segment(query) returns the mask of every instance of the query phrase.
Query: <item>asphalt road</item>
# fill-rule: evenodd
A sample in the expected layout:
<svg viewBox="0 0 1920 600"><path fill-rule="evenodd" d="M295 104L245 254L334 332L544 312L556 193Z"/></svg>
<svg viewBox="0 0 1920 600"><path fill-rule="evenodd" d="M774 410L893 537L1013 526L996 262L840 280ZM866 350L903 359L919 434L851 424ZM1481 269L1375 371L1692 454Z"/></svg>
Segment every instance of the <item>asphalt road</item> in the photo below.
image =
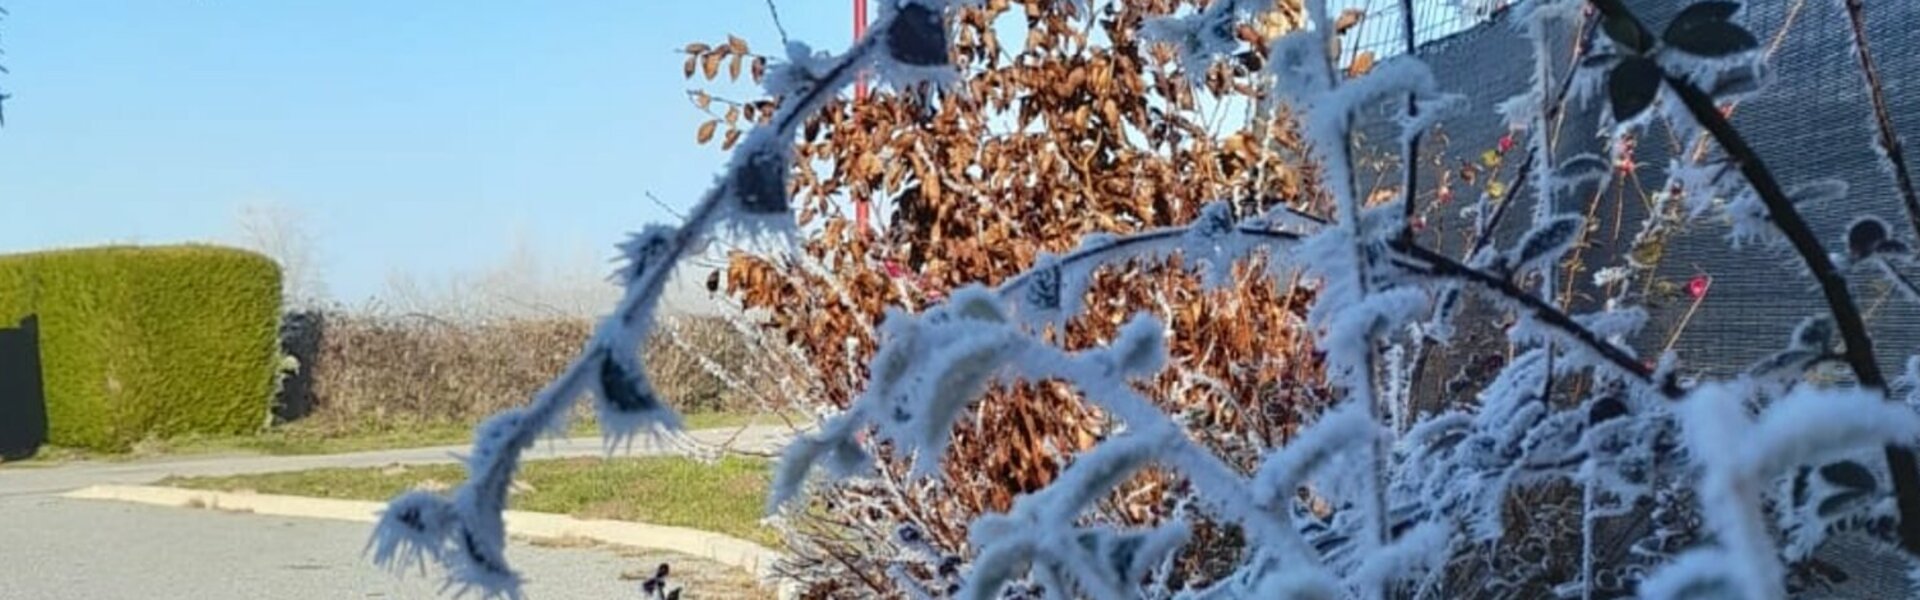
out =
<svg viewBox="0 0 1920 600"><path fill-rule="evenodd" d="M452 597L439 592L438 574L409 573L402 577L374 567L361 556L369 531L362 523L296 519L39 496L0 497L0 600L145 600L168 599L239 600L332 600L356 598L431 599ZM517 542L509 557L529 581L525 589L530 598L640 598L637 582L620 580L623 571L644 571L647 564L603 550L537 547ZM703 570L683 557L674 561L683 571Z"/></svg>
<svg viewBox="0 0 1920 600"><path fill-rule="evenodd" d="M215 600L395 598L432 599L453 597L440 591L439 573L414 571L401 577L374 567L362 554L371 529L364 523L300 519L198 509L162 507L61 498L60 493L95 484L144 484L171 475L218 475L338 467L449 462L460 448L430 448L323 456L221 457L0 469L0 600ZM528 581L524 591L530 599L640 599L637 581L621 579L623 574L648 573L658 562L671 562L688 598L730 598L750 594L745 574L725 566L679 555L513 543L508 557ZM710 448L731 438L735 449L766 452L775 448L789 435L783 428L751 428L734 438L734 430L692 432L693 439ZM602 454L598 440L558 440L530 450L529 459ZM688 448L635 448L633 454L684 453Z"/></svg>

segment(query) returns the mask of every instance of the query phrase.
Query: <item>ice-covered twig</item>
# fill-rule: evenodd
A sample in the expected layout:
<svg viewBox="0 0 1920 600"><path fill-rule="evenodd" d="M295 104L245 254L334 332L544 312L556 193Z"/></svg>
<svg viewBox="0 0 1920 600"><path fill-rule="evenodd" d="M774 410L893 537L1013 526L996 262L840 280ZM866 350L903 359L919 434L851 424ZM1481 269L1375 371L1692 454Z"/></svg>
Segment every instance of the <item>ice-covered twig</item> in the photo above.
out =
<svg viewBox="0 0 1920 600"><path fill-rule="evenodd" d="M1852 44L1874 116L1879 154L1894 180L1903 202L1916 240L1920 242L1920 197L1908 167L1903 146L1888 106L1883 82L1874 59L1868 39L1863 0L1840 0L1848 14Z"/></svg>
<svg viewBox="0 0 1920 600"><path fill-rule="evenodd" d="M1451 278L1469 283L1492 294L1504 302L1513 303L1525 309L1536 319L1565 335L1568 340L1588 348L1621 373L1644 384L1657 387L1663 393L1677 398L1679 390L1677 380L1656 381L1654 369L1552 305L1508 280L1470 267L1442 254L1414 244L1394 243L1394 249L1420 264L1404 265L1433 276Z"/></svg>

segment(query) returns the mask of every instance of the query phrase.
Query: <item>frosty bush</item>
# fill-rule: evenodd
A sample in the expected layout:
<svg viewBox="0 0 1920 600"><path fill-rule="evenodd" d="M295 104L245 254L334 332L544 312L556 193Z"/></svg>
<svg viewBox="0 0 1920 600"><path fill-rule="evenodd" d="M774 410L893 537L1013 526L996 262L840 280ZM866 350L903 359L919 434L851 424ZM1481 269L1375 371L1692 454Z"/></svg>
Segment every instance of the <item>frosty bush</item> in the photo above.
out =
<svg viewBox="0 0 1920 600"><path fill-rule="evenodd" d="M1260 107L1266 44L1297 28L1305 17L1296 0L1275 0L1272 11L1241 25L1235 58L1210 64L1202 86L1189 86L1171 46L1145 41L1144 22L1206 6L1204 0L1114 0L1088 10L1063 1L960 5L949 13L950 57L966 96L882 88L842 95L809 118L795 140L790 199L803 244L793 255L734 253L724 274L726 291L751 309L765 309L767 338L787 340L808 371L782 386L797 403L831 415L850 405L865 388L881 320L890 306L914 312L971 283L1004 281L1066 254L1088 236L1128 234L1191 222L1208 202L1228 198L1242 215L1283 203L1323 214L1327 202L1295 127L1276 106ZM956 428L936 477L911 477L908 457L881 451L867 476L812 489L808 510L787 511L773 525L783 533L777 570L813 598L894 594L903 576L940 588L940 557L965 554L968 524L979 516L1007 511L1015 498L1050 483L1073 453L1090 448L1108 429L1107 418L1058 381L991 384ZM1292 433L1326 398L1303 318L1312 293L1292 279L1270 278L1257 260L1235 264L1232 283L1209 290L1183 265L1128 260L1097 271L1085 292L1094 301L1061 310L1048 338L1067 351L1104 345L1134 311L1152 310L1170 327L1167 369L1141 383L1140 390L1165 412L1184 415L1210 448L1243 469ZM775 102L745 88L761 70L746 40L730 37L684 46L691 106L707 113L694 136L722 149ZM1123 527L1160 522L1185 492L1151 469L1110 493L1082 517ZM1239 539L1201 516L1173 575L1215 570L1238 550ZM859 219L860 201L871 202L873 229Z"/></svg>
<svg viewBox="0 0 1920 600"><path fill-rule="evenodd" d="M1897 277L1913 248L1879 218L1856 222L1834 255L1798 214L1795 203L1844 192L1816 181L1785 188L1720 112L1716 99L1746 92L1758 59L1756 38L1735 22L1741 4L1714 0L1691 5L1662 27L1648 27L1615 0L1534 0L1517 8L1534 40L1569 27L1602 33L1567 86L1548 83L1540 53L1533 92L1502 105L1508 119L1530 130L1532 228L1508 244L1493 242L1492 229L1505 214L1482 199L1478 249L1460 260L1421 246L1409 220L1412 186L1398 200L1368 203L1359 193L1349 137L1358 106L1403 101L1406 140L1461 107L1418 59L1402 56L1347 78L1329 54L1334 25L1323 1L1307 2L1311 26L1276 42L1266 63L1276 100L1299 116L1336 206L1332 217L1236 213L1225 203L1212 204L1188 225L1096 239L993 287L971 286L920 312L889 311L865 390L851 406L787 447L768 506L776 513L803 495L808 482L870 474L876 450L911 457L915 475L936 473L958 420L995 381L1062 381L1114 422L1103 441L1076 455L1053 483L970 525L966 556L922 556L944 582L901 577L902 592L921 597L1439 598L1499 592L1450 581L1449 572L1474 568L1512 541L1515 496L1554 485L1579 489L1580 572L1552 591L1567 598L1635 593L1645 598L1782 598L1811 585L1795 574L1824 538L1841 529L1860 529L1911 557L1920 551L1920 473L1907 446L1920 437L1914 394L1895 398L1841 268L1865 264ZM786 173L796 125L865 68L899 89L951 83L942 17L952 0L886 1L873 33L837 57L795 43L765 78L777 112L740 141L729 169L682 227L653 226L624 244L626 294L574 363L525 408L504 412L478 429L468 479L448 498L421 492L397 497L375 529L374 560L400 568L430 558L447 568L449 588L517 598L520 578L506 564L501 510L521 451L560 422L573 398L591 392L609 443L670 432L677 418L660 401L635 359L668 268L720 226L775 233L788 224ZM1736 222L1734 242L1795 253L1829 305L1828 314L1809 316L1777 353L1738 377L1714 381L1681 377L1679 355L1641 356L1622 342L1646 317L1623 296L1590 313L1571 313L1551 299L1556 265L1587 227L1582 216L1556 214L1554 196L1609 172L1600 156L1555 160L1544 139L1560 90L1605 96L1616 135L1662 121L1684 139L1706 136L1719 151L1675 165L1669 188L1699 216L1718 214ZM1167 328L1151 314L1136 315L1101 347L1070 353L1035 332L1080 307L1093 269L1118 260L1179 258L1211 281L1254 253L1264 253L1277 276L1304 271L1319 287L1308 319L1340 402L1248 472L1220 458L1134 387L1166 368ZM1413 372L1422 357L1482 323L1455 318L1468 294L1516 316L1506 336L1517 352L1468 399L1452 399L1441 412L1415 412ZM1085 520L1088 506L1150 467L1170 473L1192 489L1181 512L1153 526L1125 529ZM1254 0L1217 0L1203 9L1150 24L1189 66L1234 52L1233 24L1268 7ZM1231 572L1212 581L1173 581L1166 566L1189 539L1193 514L1235 525L1248 542ZM1606 564L1594 550L1597 518L1642 514L1649 519L1625 564ZM1828 364L1850 374L1836 382L1808 376ZM1629 264L1610 279L1642 275ZM1920 379L1917 356L1905 385ZM1897 144L1882 151L1897 166Z"/></svg>

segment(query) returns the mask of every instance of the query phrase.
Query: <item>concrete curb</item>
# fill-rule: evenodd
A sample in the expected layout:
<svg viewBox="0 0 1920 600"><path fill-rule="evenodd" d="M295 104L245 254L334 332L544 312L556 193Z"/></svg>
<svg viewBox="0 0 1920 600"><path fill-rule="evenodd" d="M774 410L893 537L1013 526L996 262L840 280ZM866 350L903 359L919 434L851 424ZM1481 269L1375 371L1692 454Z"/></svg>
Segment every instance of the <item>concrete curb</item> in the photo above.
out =
<svg viewBox="0 0 1920 600"><path fill-rule="evenodd" d="M511 510L504 512L505 524L509 535L539 539L585 539L616 545L686 554L743 570L765 582L774 583L777 552L749 541L700 530L625 521L579 519L565 515ZM198 508L267 515L374 523L387 505L381 502L342 500L237 492L224 492L152 486L96 485L61 494L66 498L115 501L177 507ZM782 597L792 597L787 585L779 585Z"/></svg>

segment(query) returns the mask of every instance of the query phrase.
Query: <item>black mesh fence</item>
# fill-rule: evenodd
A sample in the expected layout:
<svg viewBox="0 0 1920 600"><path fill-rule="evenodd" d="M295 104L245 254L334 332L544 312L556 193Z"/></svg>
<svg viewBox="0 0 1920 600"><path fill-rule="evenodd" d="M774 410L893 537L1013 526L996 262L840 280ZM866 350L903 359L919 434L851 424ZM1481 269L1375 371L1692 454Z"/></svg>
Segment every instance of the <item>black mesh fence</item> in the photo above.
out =
<svg viewBox="0 0 1920 600"><path fill-rule="evenodd" d="M1359 18L1357 22L1342 37L1342 56L1351 61L1355 56L1370 55L1377 59L1403 54L1406 47L1404 12L1401 0L1333 0L1329 5L1332 12ZM1414 38L1416 45L1424 45L1461 32L1482 23L1508 5L1507 0L1415 0L1410 2L1414 19Z"/></svg>
<svg viewBox="0 0 1920 600"><path fill-rule="evenodd" d="M1656 125L1636 139L1631 173L1619 173L1608 188L1571 193L1555 211L1585 213L1600 224L1583 253L1589 259L1576 284L1576 304L1596 298L1579 292L1596 270L1633 252L1659 265L1638 295L1655 317L1636 344L1646 355L1673 348L1692 369L1720 376L1738 371L1781 347L1798 321L1827 311L1819 291L1791 253L1752 248L1733 250L1727 242L1728 224L1713 219L1697 220L1658 244L1634 244L1633 235L1646 215L1653 194L1666 183L1668 162L1678 149L1690 157L1693 144ZM1735 106L1732 119L1787 187L1829 178L1843 180L1851 191L1842 202L1801 207L1828 248L1840 250L1846 226L1862 215L1880 215L1907 238L1906 216L1890 176L1877 159L1871 105L1852 49L1849 19L1841 3L1827 0L1753 0L1742 17L1767 48L1772 77L1764 92ZM1514 25L1512 11L1496 11L1483 24L1422 44L1418 53L1432 67L1445 90L1467 96L1465 114L1444 122L1422 147L1421 204L1429 207L1427 241L1458 254L1472 222L1460 209L1478 196L1489 179L1509 180L1524 149L1515 147L1488 166L1510 132L1492 107L1527 90L1531 65L1529 43ZM1868 37L1878 60L1893 118L1906 139L1920 139L1920 36L1909 30L1920 23L1920 2L1870 2L1865 6ZM1885 369L1899 374L1906 357L1920 352L1920 307L1898 296L1875 272L1862 267L1849 273ZM1554 133L1557 157L1590 152L1606 155L1609 143L1600 130L1604 101L1567 103L1565 118ZM1511 240L1527 227L1535 198L1531 190L1522 190L1507 199L1517 203L1498 239ZM1670 0L1628 0L1628 4L1656 29L1687 3ZM1394 187L1398 149L1388 144L1371 144L1368 151L1382 187ZM1380 140L1395 140L1397 105L1370 108L1364 129ZM1571 38L1552 40L1556 82L1572 62L1575 43ZM1704 299L1695 306L1686 287L1698 277L1712 280ZM1391 45L1369 30L1357 31L1365 43ZM1439 199L1443 173L1455 202ZM1376 30L1397 19L1397 2L1394 13L1373 22ZM1524 147L1525 135L1507 141ZM1481 178L1469 186L1467 170Z"/></svg>
<svg viewBox="0 0 1920 600"><path fill-rule="evenodd" d="M1618 169L1607 188L1578 190L1561 198L1553 213L1580 212L1598 225L1579 252L1584 269L1571 278L1575 310L1594 310L1600 299L1590 283L1595 271L1631 256L1657 265L1631 297L1649 309L1652 320L1634 343L1644 357L1673 349L1690 372L1715 376L1733 375L1783 346L1794 327L1807 317L1828 313L1821 293L1795 256L1788 251L1729 247L1729 223L1710 218L1689 221L1682 229L1648 244L1633 239L1666 181L1671 158L1692 159L1700 147L1712 158L1718 150L1655 125L1633 140L1632 169ZM1749 0L1742 18L1763 44L1771 74L1763 92L1732 107L1732 120L1786 187L1837 178L1850 189L1843 200L1799 207L1829 250L1844 250L1843 233L1853 220L1870 214L1886 220L1903 239L1912 239L1899 195L1875 148L1876 129L1865 81L1857 64L1846 3L1829 0ZM1527 136L1512 135L1493 107L1528 90L1532 43L1521 36L1513 11L1495 11L1482 23L1433 39L1422 38L1417 52L1432 68L1445 90L1466 96L1466 111L1428 134L1421 150L1418 196L1424 218L1423 242L1458 256L1465 252L1474 217L1461 210L1497 181L1510 184ZM1866 35L1875 54L1896 129L1905 139L1920 139L1920 15L1920 0L1865 2ZM1873 336L1883 370L1897 375L1907 357L1920 352L1920 305L1903 298L1869 268L1856 268L1846 273ZM1832 597L1887 598L1908 596L1903 564L1854 537L1841 537L1817 553L1828 564L1845 565L1846 580ZM1402 107L1381 105L1363 114L1363 181L1376 181L1377 190L1395 190L1399 178L1396 118ZM1588 152L1606 156L1613 141L1601 129L1605 101L1566 103L1564 118L1552 131L1557 158ZM1422 388L1446 402L1444 379L1506 349L1498 328L1481 329L1481 337L1456 340L1457 351L1437 354ZM1396 1L1349 33L1351 49L1375 49L1384 58L1402 46ZM1530 190L1508 190L1502 201L1515 203L1495 238L1509 244L1528 227L1537 196ZM1690 0L1627 0L1628 6L1657 30ZM1554 53L1550 81L1559 81L1574 62L1577 39L1566 35L1548 42ZM1419 31L1444 31L1463 16L1458 11ZM1712 282L1697 303L1688 288L1694 281ZM1499 318L1498 311L1487 310L1471 318Z"/></svg>

